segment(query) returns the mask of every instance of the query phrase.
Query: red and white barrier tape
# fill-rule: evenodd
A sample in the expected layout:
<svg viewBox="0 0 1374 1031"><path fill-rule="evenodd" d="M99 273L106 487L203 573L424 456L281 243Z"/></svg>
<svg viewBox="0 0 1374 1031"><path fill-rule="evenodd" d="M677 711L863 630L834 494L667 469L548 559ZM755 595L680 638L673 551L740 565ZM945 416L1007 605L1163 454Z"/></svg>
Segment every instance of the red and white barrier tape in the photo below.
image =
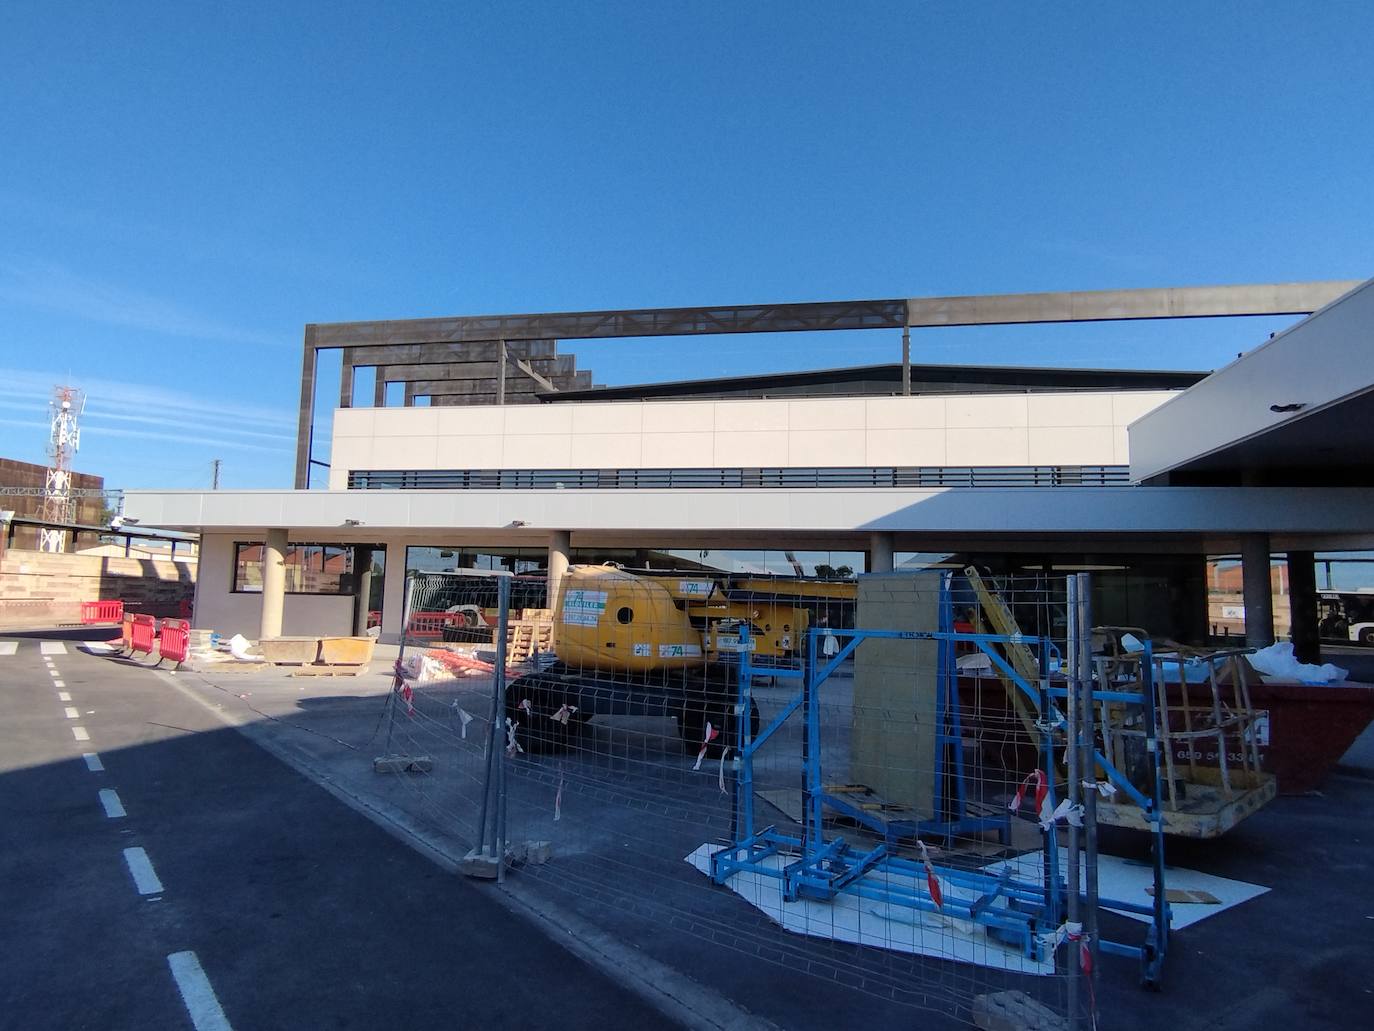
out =
<svg viewBox="0 0 1374 1031"><path fill-rule="evenodd" d="M924 841L917 839L918 846L927 877L928 891L937 908L942 909L943 905L942 890L932 862L930 858Z"/></svg>
<svg viewBox="0 0 1374 1031"><path fill-rule="evenodd" d="M720 730L714 727L710 720L705 723L705 735L703 740L692 771L699 771L703 760L706 754L709 744L720 735Z"/></svg>
<svg viewBox="0 0 1374 1031"><path fill-rule="evenodd" d="M1021 808L1028 789L1034 784L1034 806L1037 813L1041 812L1048 794L1048 786L1045 774L1039 769L1034 769L1022 782L1008 807L1011 812L1018 812Z"/></svg>

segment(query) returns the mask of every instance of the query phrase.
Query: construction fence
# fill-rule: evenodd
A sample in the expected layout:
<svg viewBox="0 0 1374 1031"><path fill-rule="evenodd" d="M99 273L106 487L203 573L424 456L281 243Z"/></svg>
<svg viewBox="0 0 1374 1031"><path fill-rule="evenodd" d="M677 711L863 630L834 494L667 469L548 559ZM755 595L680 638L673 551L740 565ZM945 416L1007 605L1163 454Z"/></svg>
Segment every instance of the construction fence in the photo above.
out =
<svg viewBox="0 0 1374 1031"><path fill-rule="evenodd" d="M519 881L666 963L690 966L728 949L829 990L852 991L979 1026L1013 1011L1020 1026L1094 1027L1099 954L1129 957L1147 984L1158 984L1168 930L1154 686L1148 641L1132 661L1118 634L1092 630L1087 575L988 579L975 570L871 575L848 581L629 571L615 566L573 566L551 594L542 579L476 571L414 574L408 582L406 633L385 718L386 750L422 818L472 843L466 873ZM1100 898L1095 868L1098 804L1135 809L1152 842L1152 895L1109 903Z"/></svg>

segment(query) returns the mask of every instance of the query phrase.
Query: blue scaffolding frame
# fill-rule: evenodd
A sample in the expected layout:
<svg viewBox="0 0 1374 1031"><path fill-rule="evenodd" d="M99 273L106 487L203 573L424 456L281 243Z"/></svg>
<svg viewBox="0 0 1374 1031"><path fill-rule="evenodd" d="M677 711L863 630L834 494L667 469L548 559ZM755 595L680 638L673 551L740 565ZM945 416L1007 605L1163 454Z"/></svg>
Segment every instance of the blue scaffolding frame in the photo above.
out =
<svg viewBox="0 0 1374 1031"><path fill-rule="evenodd" d="M1035 707L1050 808L1055 806L1056 735L1067 726L1057 701L1071 702L1069 687L1050 684L1050 658L1058 652L1050 638L954 631L949 574L942 575L938 631L809 628L804 667L756 662L747 623L740 626L735 717L739 757L735 764L731 843L711 856L711 877L719 885L741 870L780 880L783 900L832 900L840 893L979 923L1018 947L1025 957L1042 962L1066 913L1067 887L1060 870L1057 825L1043 829L1042 876L1039 882L933 863L930 872L963 894L937 900L926 887L926 862L905 858L894 851L899 839L939 834L948 841L958 834L995 830L1006 843L1011 814L968 816L955 653L957 643L973 644ZM935 784L936 816L921 821L885 821L825 790L821 758L820 687L867 638L938 642ZM1113 783L1141 807L1153 827L1155 896L1149 907L1125 901L1081 899L1086 903L1151 918L1143 945L1100 940L1101 951L1139 959L1145 984L1158 986L1168 941L1169 909L1166 899L1160 776L1149 646L1146 642L1141 691L1093 689L1093 699L1140 705L1154 772L1150 796L1139 790L1091 743L1091 755ZM801 834L787 834L770 825L755 832L753 756L799 709L803 713ZM757 735L751 733L752 690L755 677L798 682L799 690ZM826 839L822 815L827 805L877 832L883 839L869 849L856 848L839 835ZM1040 667L1039 683L1028 683L995 648L996 644L1023 644L1036 652ZM820 641L827 634L842 642L834 656L819 657ZM945 751L953 752L952 770L946 768ZM892 874L909 880L911 884L893 884ZM945 778L953 779L946 806Z"/></svg>

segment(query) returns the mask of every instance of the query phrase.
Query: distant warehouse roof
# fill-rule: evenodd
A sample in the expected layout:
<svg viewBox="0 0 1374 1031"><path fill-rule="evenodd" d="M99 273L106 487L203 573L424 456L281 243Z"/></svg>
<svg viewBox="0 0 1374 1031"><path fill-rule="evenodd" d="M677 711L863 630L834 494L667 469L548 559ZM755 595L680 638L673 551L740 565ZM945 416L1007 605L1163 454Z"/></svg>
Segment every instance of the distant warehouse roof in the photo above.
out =
<svg viewBox="0 0 1374 1031"><path fill-rule="evenodd" d="M537 392L540 401L550 402L678 399L759 398L781 396L840 396L901 394L902 390L902 365L897 363L779 373ZM956 394L979 393L1148 390L1183 390L1205 378L1205 371L1137 370L951 365L911 365L911 390L913 394Z"/></svg>

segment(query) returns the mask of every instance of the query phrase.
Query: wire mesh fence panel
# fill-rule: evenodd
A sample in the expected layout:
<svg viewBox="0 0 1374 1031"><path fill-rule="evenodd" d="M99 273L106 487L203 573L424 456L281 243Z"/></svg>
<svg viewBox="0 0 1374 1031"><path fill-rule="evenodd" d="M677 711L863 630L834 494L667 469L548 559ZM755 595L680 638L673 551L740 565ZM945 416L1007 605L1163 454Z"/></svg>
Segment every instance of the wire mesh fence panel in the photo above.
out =
<svg viewBox="0 0 1374 1031"><path fill-rule="evenodd" d="M431 759L429 770L406 781L423 816L464 832L474 847L500 841L511 875L661 959L740 952L810 979L972 1023L981 1010L1014 1004L1024 1027L1078 1019L1078 931L1066 889L1066 865L1077 869L1080 811L1065 762L1074 697L1062 673L1071 635L1065 578L984 579L975 572L869 575L856 581L631 571L614 566L573 566L554 588L492 575L421 574L411 581L406 642L390 718L390 751Z"/></svg>
<svg viewBox="0 0 1374 1031"><path fill-rule="evenodd" d="M497 675L506 653L502 617L511 596L508 576L474 570L451 573L415 573L407 582L405 617L394 686L384 717L384 754L377 762L394 766L410 815L471 846L481 845L483 828L493 810L494 777L504 725L497 703Z"/></svg>

